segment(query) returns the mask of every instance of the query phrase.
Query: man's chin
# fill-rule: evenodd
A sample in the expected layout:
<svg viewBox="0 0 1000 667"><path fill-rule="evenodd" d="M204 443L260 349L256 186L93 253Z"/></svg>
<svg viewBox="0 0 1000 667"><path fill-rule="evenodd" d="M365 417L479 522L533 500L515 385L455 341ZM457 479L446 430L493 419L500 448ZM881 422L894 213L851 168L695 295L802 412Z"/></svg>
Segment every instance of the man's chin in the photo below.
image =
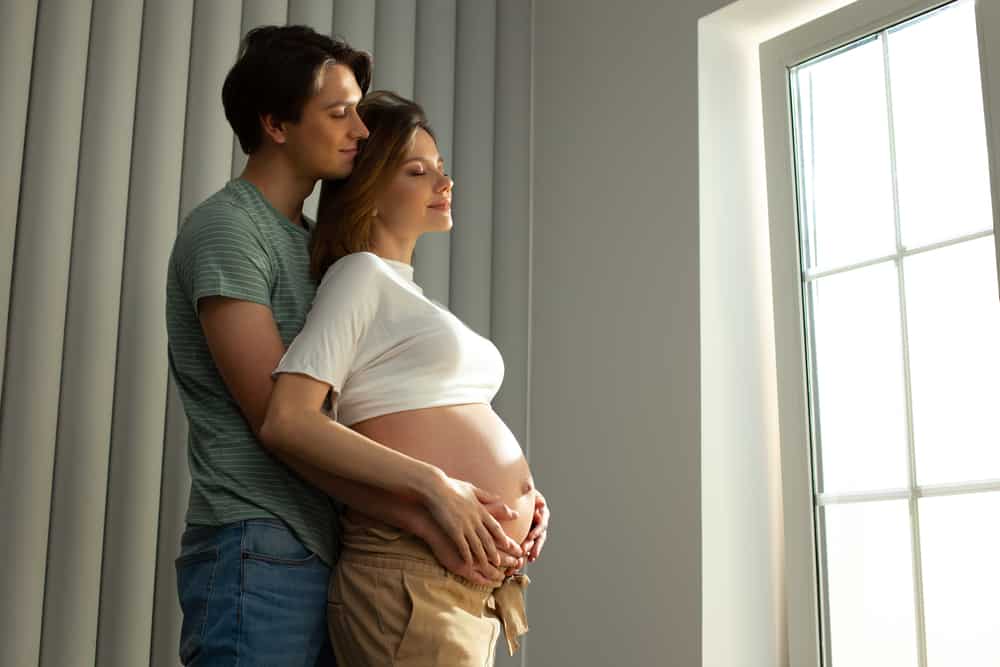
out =
<svg viewBox="0 0 1000 667"><path fill-rule="evenodd" d="M341 180L347 178L353 170L353 159L349 164L332 165L323 173L322 178L325 180Z"/></svg>

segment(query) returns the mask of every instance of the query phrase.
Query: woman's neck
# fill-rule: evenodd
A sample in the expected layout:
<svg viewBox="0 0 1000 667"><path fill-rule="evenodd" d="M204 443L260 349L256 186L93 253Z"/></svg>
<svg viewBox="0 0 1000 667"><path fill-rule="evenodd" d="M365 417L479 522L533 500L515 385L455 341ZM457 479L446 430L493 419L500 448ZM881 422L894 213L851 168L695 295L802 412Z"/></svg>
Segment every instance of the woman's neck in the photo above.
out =
<svg viewBox="0 0 1000 667"><path fill-rule="evenodd" d="M375 238L372 244L372 252L383 258L401 262L412 265L412 257L414 249L416 243L416 239L401 239L384 234L380 234L378 228L375 231Z"/></svg>

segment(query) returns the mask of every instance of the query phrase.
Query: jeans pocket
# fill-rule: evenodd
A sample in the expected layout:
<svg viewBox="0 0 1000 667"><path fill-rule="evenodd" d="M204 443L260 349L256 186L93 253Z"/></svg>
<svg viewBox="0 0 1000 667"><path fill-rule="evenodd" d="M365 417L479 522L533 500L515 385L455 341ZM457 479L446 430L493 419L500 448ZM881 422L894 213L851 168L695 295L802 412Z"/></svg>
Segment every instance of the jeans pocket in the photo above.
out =
<svg viewBox="0 0 1000 667"><path fill-rule="evenodd" d="M211 597L216 567L219 560L219 546L212 546L201 550L183 554L175 561L178 595L183 615L179 654L182 664L188 665L201 650L206 627L208 604Z"/></svg>
<svg viewBox="0 0 1000 667"><path fill-rule="evenodd" d="M246 559L291 566L312 564L319 557L304 545L283 522L276 520L247 520L245 524L242 546L242 557Z"/></svg>

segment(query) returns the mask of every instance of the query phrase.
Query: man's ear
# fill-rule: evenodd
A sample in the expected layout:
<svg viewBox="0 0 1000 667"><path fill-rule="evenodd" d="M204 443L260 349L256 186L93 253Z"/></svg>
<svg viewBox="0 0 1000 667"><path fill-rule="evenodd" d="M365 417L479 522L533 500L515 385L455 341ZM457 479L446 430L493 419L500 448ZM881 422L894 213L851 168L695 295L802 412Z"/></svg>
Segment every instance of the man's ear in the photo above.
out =
<svg viewBox="0 0 1000 667"><path fill-rule="evenodd" d="M277 120L273 114L260 114L260 120L263 132L276 144L283 145L286 141L286 122Z"/></svg>

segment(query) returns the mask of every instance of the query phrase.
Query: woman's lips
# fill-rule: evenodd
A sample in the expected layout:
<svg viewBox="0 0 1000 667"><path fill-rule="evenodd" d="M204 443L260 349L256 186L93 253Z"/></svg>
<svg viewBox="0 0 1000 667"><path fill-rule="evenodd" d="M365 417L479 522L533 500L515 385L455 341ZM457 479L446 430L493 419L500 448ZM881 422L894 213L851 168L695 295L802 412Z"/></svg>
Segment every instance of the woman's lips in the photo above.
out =
<svg viewBox="0 0 1000 667"><path fill-rule="evenodd" d="M448 201L440 202L430 205L429 208L445 212L450 211L451 207L451 203Z"/></svg>

